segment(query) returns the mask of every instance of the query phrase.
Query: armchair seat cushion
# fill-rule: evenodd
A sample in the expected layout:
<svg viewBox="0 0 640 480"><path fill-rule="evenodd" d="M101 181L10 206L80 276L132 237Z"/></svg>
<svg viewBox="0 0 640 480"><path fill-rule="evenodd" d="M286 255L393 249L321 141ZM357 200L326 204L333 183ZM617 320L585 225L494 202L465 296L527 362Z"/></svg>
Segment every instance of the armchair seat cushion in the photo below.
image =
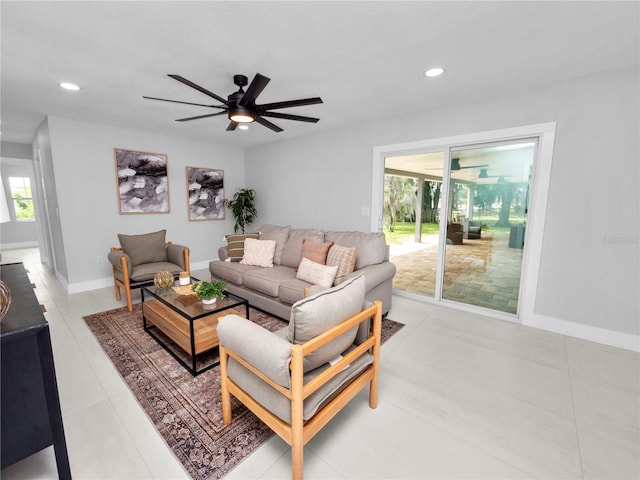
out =
<svg viewBox="0 0 640 480"><path fill-rule="evenodd" d="M228 366L228 375L235 383L269 410L287 423L291 424L291 401L246 369L231 357ZM348 383L373 362L373 356L366 352L341 372L321 387L304 401L303 412L303 420L308 420L344 386ZM306 384L329 367L326 363L304 374L304 383Z"/></svg>
<svg viewBox="0 0 640 480"><path fill-rule="evenodd" d="M167 270L174 275L178 274L183 270L181 266L167 262L155 262L142 265L133 266L130 278L133 282L140 282L151 281L157 272L163 269Z"/></svg>

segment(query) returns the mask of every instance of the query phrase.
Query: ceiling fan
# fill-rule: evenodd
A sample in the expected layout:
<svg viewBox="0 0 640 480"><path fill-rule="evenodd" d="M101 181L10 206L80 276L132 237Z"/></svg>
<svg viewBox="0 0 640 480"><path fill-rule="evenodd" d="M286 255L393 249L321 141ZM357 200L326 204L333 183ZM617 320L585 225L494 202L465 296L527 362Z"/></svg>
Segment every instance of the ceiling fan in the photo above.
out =
<svg viewBox="0 0 640 480"><path fill-rule="evenodd" d="M267 77L257 73L246 90L242 89L248 84L248 77L238 74L233 76L234 84L239 87L238 91L231 94L226 99L202 87L179 75L168 74L168 76L209 96L222 103L222 105L210 105L145 96L142 98L219 109L219 112L178 119L176 121L182 122L223 115L227 115L230 121L226 131L234 131L240 123L256 122L276 132L281 132L283 129L262 117L268 117L313 123L317 123L320 119L311 117L276 112L270 111L279 109L310 105L323 103L321 97L316 97L256 105L257 98L271 80Z"/></svg>
<svg viewBox="0 0 640 480"><path fill-rule="evenodd" d="M466 169L488 167L488 165L479 165L461 166L460 163L460 159L458 158L452 158L451 161L451 171L458 171L464 169ZM427 170L442 170L442 168L431 168Z"/></svg>
<svg viewBox="0 0 640 480"><path fill-rule="evenodd" d="M460 159L458 158L452 158L451 161L451 170L454 171L458 171L464 169L479 168L486 167L489 165L477 165L461 166L460 163Z"/></svg>
<svg viewBox="0 0 640 480"><path fill-rule="evenodd" d="M488 173L488 169L486 168L481 168L478 178L479 179L498 178L497 182L500 183L505 183L507 178L509 178L502 175L489 175Z"/></svg>

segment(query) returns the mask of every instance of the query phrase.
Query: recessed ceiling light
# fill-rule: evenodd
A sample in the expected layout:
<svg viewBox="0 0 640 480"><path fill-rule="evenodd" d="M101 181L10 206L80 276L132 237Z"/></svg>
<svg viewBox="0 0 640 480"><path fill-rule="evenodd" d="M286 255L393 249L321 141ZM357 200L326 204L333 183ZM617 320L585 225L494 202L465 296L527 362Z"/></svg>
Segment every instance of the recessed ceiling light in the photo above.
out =
<svg viewBox="0 0 640 480"><path fill-rule="evenodd" d="M238 128L242 130L247 130L249 129L248 125L239 125Z"/></svg>
<svg viewBox="0 0 640 480"><path fill-rule="evenodd" d="M425 71L424 75L427 77L436 77L441 75L444 73L444 69L439 67L435 67Z"/></svg>
<svg viewBox="0 0 640 480"><path fill-rule="evenodd" d="M66 82L62 82L58 84L61 88L72 91L77 91L81 90L80 86L77 85L72 83Z"/></svg>

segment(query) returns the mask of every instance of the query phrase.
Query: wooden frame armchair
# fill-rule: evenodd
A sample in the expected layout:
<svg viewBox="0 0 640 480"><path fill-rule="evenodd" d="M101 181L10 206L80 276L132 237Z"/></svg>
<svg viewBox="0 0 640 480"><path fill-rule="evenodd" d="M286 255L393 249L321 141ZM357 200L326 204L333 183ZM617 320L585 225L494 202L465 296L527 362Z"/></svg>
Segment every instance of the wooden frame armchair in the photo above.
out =
<svg viewBox="0 0 640 480"><path fill-rule="evenodd" d="M297 480L303 477L303 446L328 423L336 414L368 384L369 388L369 407L377 408L377 399L381 334L382 303L377 301L363 309L365 277L361 276L348 282L347 288L340 288L343 284L297 302L294 306L290 325L279 332L270 332L254 323L235 315L229 315L220 319L217 329L220 342L220 362L223 420L226 425L232 421L231 395L238 399L292 447L292 479ZM287 341L287 333L312 334L309 325L317 322L320 317L332 325L303 343ZM358 311L334 321L344 310L345 303L349 303L348 309L359 302ZM362 295L352 293L360 288ZM300 325L295 325L301 317Z"/></svg>
<svg viewBox="0 0 640 480"><path fill-rule="evenodd" d="M108 257L112 267L116 300L121 300L121 287L125 293L128 311L133 311L131 290L152 283L155 275L159 270L166 269L175 276L184 271L190 274L189 247L165 241L165 230L153 233L140 235L118 235L122 247L111 247Z"/></svg>

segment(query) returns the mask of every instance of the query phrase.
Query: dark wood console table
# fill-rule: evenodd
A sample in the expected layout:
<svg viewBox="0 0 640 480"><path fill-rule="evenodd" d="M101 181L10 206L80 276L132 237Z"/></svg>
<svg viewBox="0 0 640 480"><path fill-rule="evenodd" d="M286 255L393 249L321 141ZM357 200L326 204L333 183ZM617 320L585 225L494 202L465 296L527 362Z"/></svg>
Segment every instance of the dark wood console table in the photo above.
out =
<svg viewBox="0 0 640 480"><path fill-rule="evenodd" d="M12 300L10 309L0 324L1 409L1 469L6 467L53 444L59 479L71 479L71 475L61 414L49 328L26 271L22 263L0 265L0 276L11 291Z"/></svg>

